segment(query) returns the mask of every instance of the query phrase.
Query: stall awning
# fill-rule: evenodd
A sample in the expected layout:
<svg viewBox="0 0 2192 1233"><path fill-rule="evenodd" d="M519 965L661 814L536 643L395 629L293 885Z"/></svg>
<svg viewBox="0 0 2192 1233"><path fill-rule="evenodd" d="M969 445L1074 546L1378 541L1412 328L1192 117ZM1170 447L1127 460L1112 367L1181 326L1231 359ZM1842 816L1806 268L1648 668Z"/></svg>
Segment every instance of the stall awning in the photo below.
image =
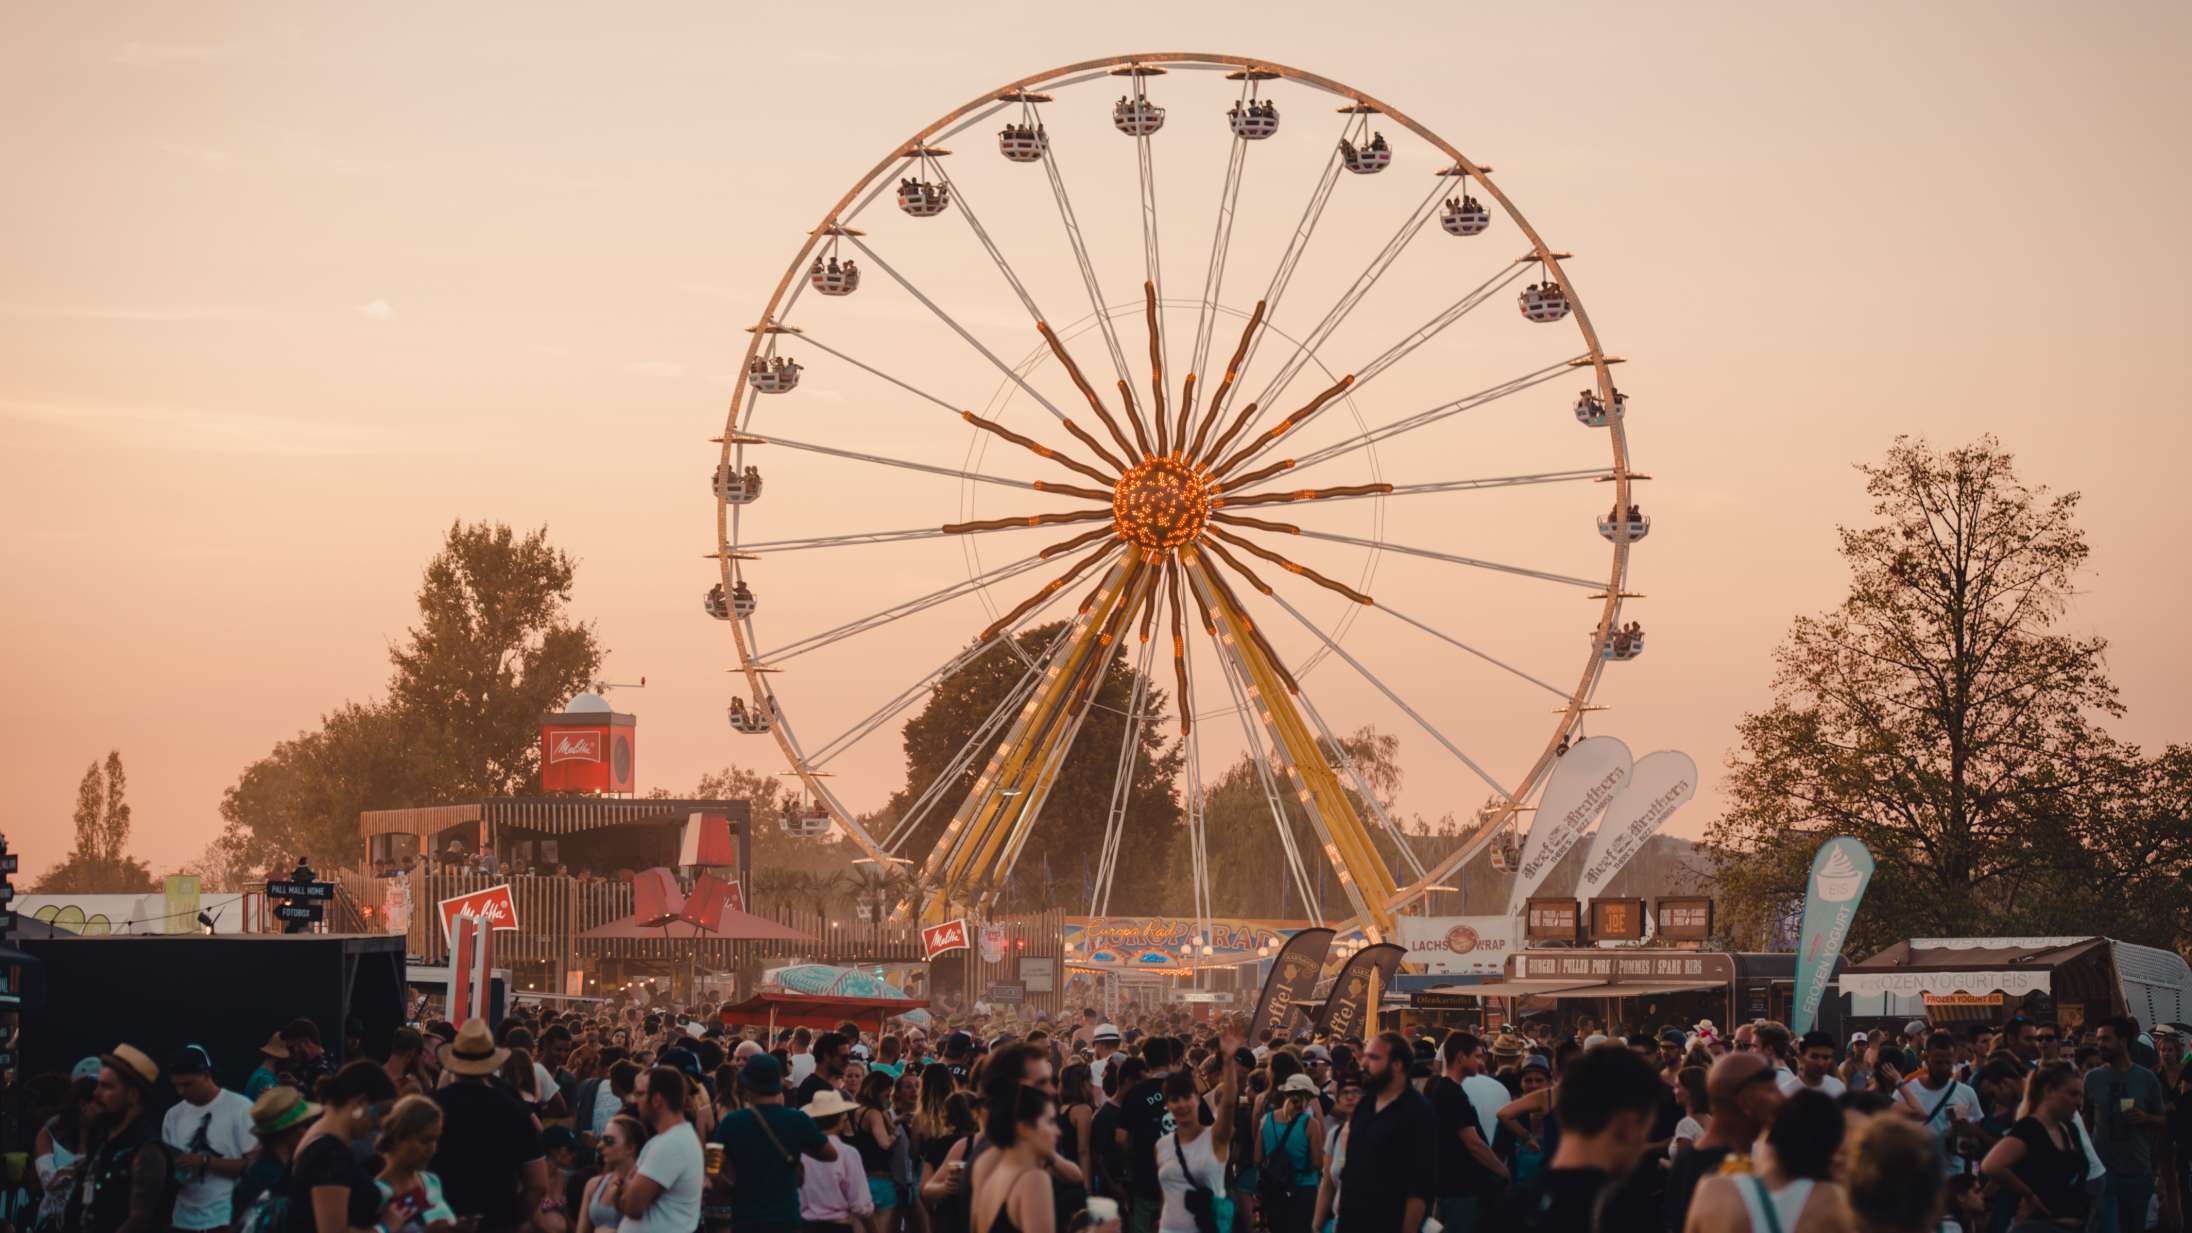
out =
<svg viewBox="0 0 2192 1233"><path fill-rule="evenodd" d="M1684 991L1722 989L1726 987L1723 983L1711 981L1644 981L1610 984L1595 984L1555 991L1545 995L1556 999L1577 998L1619 998L1656 995Z"/></svg>
<svg viewBox="0 0 2192 1233"><path fill-rule="evenodd" d="M2051 972L2047 969L2016 969L1984 971L1962 971L1927 968L1906 968L1894 970L1876 971L1845 970L1839 978L1840 993L1867 996L1890 994L1909 996L1924 994L1946 995L1958 993L1981 994L1999 991L2014 996L2052 992Z"/></svg>
<svg viewBox="0 0 2192 1233"><path fill-rule="evenodd" d="M1597 982L1562 979L1516 979L1463 986L1447 986L1437 991L1469 994L1484 997L1516 997L1549 995L1557 991L1596 986Z"/></svg>

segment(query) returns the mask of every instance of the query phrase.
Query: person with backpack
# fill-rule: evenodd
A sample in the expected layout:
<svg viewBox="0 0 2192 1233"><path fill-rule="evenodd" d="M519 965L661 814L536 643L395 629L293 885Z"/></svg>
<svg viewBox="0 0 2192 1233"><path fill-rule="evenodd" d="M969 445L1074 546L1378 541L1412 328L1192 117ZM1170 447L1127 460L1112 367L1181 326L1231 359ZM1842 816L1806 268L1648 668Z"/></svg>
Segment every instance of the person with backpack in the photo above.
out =
<svg viewBox="0 0 2192 1233"><path fill-rule="evenodd" d="M287 1223L289 1169L302 1137L322 1111L319 1105L305 1100L294 1087L278 1085L267 1090L251 1106L252 1130L258 1144L257 1154L238 1181L232 1199L235 1233L280 1233Z"/></svg>
<svg viewBox="0 0 2192 1233"><path fill-rule="evenodd" d="M1307 1074L1298 1071L1286 1077L1277 1090L1278 1107L1265 1110L1256 1138L1257 1196L1272 1233L1308 1233L1325 1162L1325 1127L1317 1104L1318 1086Z"/></svg>

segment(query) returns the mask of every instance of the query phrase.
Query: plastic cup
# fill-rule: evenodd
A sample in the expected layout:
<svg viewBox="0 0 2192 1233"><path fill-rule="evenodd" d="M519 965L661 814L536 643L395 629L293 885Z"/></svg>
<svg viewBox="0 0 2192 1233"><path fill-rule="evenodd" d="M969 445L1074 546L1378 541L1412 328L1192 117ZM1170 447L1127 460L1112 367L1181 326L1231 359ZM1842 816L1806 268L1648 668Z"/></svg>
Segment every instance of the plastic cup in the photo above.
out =
<svg viewBox="0 0 2192 1233"><path fill-rule="evenodd" d="M1108 1197L1090 1196L1086 1201L1086 1210L1097 1226L1117 1220L1119 1216L1119 1207L1117 1201Z"/></svg>

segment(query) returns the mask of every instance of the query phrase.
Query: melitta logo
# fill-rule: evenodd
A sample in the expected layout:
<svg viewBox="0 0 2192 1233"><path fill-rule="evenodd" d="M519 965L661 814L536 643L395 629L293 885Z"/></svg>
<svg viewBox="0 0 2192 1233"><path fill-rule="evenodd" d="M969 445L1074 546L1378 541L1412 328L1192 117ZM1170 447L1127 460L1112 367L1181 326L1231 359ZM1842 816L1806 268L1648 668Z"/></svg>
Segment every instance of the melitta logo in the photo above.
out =
<svg viewBox="0 0 2192 1233"><path fill-rule="evenodd" d="M549 739L548 762L554 764L570 761L600 762L602 758L601 749L602 732L590 730L556 732Z"/></svg>
<svg viewBox="0 0 2192 1233"><path fill-rule="evenodd" d="M930 958L953 949L964 949L968 947L968 934L965 919L960 919L924 928L922 932L925 954Z"/></svg>

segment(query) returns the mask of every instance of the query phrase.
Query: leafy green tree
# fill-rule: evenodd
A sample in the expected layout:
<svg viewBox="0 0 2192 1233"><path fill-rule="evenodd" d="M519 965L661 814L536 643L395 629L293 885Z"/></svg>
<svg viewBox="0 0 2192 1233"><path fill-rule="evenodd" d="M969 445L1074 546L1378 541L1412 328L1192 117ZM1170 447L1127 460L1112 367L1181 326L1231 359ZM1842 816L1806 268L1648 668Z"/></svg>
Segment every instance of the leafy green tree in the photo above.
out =
<svg viewBox="0 0 2192 1233"><path fill-rule="evenodd" d="M221 810L226 826L209 864L270 870L303 852L324 863L349 863L359 854L359 811L538 790L538 719L586 687L598 671L602 652L591 628L567 614L576 565L568 555L548 545L545 528L519 536L504 524L452 524L441 550L427 563L418 597L421 621L390 654L394 666L387 700L344 704L246 768L224 794Z"/></svg>
<svg viewBox="0 0 2192 1233"><path fill-rule="evenodd" d="M1107 664L1086 719L1065 758L1020 860L1003 889L1006 909L1071 903L1076 896L1085 897L1099 860L1136 675L1122 647ZM1123 822L1128 839L1121 848L1114 904L1118 911L1153 911L1161 899L1163 865L1182 817L1174 782L1181 764L1165 691L1153 686L1146 693L1147 718L1141 732ZM902 819L929 785L943 778L952 761L1027 671L1024 660L1001 643L934 685L929 702L905 725L906 784L881 812L883 818ZM955 777L897 850L923 864L1004 734L1000 726ZM1028 662L1040 657L1064 624L1055 622L1018 633L1017 642Z"/></svg>
<svg viewBox="0 0 2192 1233"><path fill-rule="evenodd" d="M142 893L158 889L159 882L145 863L126 855L133 814L126 800L127 778L118 750L109 752L103 765L94 760L81 779L73 819L75 842L67 857L37 881L33 889L42 893Z"/></svg>
<svg viewBox="0 0 2192 1233"><path fill-rule="evenodd" d="M409 643L391 650L390 705L418 729L427 780L462 797L508 795L539 784L538 719L587 687L597 674L603 653L590 626L571 619L567 611L577 568L572 557L548 544L545 527L519 536L507 524L452 524L442 550L428 563L418 598L421 622L409 631Z"/></svg>
<svg viewBox="0 0 2192 1233"><path fill-rule="evenodd" d="M2104 664L2105 641L2061 628L2074 579L2090 551L2074 517L2079 496L2024 485L2007 453L1991 437L1943 452L1901 437L1880 463L1860 467L1873 503L1873 525L1841 530L1841 553L1851 573L1848 597L1833 611L1797 619L1777 653L1773 705L1739 722L1740 747L1730 758L1729 806L1707 834L1724 921L1734 941L1750 946L1786 940L1811 859L1824 839L1845 833L1864 841L1879 865L1850 943L1860 955L1901 937L2096 932L2171 945L2186 932L2188 754L2175 749L2152 761L2099 726L2123 710ZM2138 914L2120 911L2130 893L2144 893Z"/></svg>

